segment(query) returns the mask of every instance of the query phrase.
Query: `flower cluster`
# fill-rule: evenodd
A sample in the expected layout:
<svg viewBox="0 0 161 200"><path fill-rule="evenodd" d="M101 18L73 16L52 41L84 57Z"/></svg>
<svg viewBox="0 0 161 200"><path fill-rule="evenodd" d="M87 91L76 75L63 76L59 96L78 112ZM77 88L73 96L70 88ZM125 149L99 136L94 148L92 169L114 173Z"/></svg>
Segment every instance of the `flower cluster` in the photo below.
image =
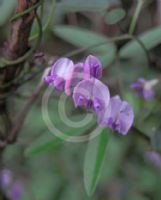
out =
<svg viewBox="0 0 161 200"><path fill-rule="evenodd" d="M52 67L49 75L45 76L45 82L57 90L64 91L66 95L71 95L74 101L75 107L83 106L89 109L93 109L97 115L97 120L99 124L103 127L107 127L112 129L125 136L133 123L134 117L133 109L126 101L122 101L119 96L110 97L110 93L108 87L99 80L102 76L102 65L99 59L93 55L89 55L85 60L85 61L80 63L74 64L73 61L67 58L61 58L55 62L55 63Z"/></svg>
<svg viewBox="0 0 161 200"><path fill-rule="evenodd" d="M22 196L22 186L20 182L21 181L14 181L12 172L11 171L7 169L4 169L0 171L0 188L3 189L7 196L12 200L20 200Z"/></svg>

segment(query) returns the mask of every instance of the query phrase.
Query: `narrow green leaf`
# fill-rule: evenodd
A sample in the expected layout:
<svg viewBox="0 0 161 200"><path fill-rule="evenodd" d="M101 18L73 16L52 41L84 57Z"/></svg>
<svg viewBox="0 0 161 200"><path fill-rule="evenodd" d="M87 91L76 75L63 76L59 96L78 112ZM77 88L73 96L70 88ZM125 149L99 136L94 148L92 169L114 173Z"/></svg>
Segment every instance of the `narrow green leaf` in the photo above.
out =
<svg viewBox="0 0 161 200"><path fill-rule="evenodd" d="M140 39L145 46L146 49L149 50L155 47L161 43L161 26L153 28L149 31L144 32L144 33L139 36L138 35L138 39ZM129 41L126 45L121 48L120 52L120 56L124 58L128 58L144 54L144 50L141 47L136 40Z"/></svg>
<svg viewBox="0 0 161 200"><path fill-rule="evenodd" d="M110 39L105 36L85 29L72 26L66 26L62 25L60 26L56 26L54 29L54 33L61 38L70 43L81 48L86 47L90 47L90 46L95 44L105 42L103 41ZM87 51L91 52L98 56L106 67L114 58L116 50L115 44L113 43L107 42L109 43L104 43L93 48L89 48Z"/></svg>
<svg viewBox="0 0 161 200"><path fill-rule="evenodd" d="M124 18L126 14L125 10L121 8L116 8L118 9L113 9L110 11L106 13L105 18L105 22L108 24L113 24L117 23Z"/></svg>
<svg viewBox="0 0 161 200"><path fill-rule="evenodd" d="M78 0L64 0L59 3L58 4L58 8L64 10L64 11L68 11L71 12L71 11L75 12L86 11L90 11L94 12L95 11L99 11L106 10L110 5L114 3L118 3L118 0L106 1L108 0L80 0L82 1Z"/></svg>
<svg viewBox="0 0 161 200"><path fill-rule="evenodd" d="M48 151L54 148L58 145L62 143L64 141L52 135L48 136L50 135L44 134L43 136L38 139L34 142L28 147L27 148L25 151L25 155L28 156L34 155L40 153Z"/></svg>
<svg viewBox="0 0 161 200"><path fill-rule="evenodd" d="M44 133L41 137L31 144L25 151L25 155L28 156L34 155L36 154L45 152L55 148L57 146L64 142L65 140L70 138L70 137L74 135L74 136L82 134L82 133L87 130L82 130L82 128L77 129L73 128L68 131L67 130L63 139L62 139L53 135L48 133ZM88 129L94 125L92 124L93 125L89 125L88 128L86 127Z"/></svg>
<svg viewBox="0 0 161 200"><path fill-rule="evenodd" d="M100 135L94 139L93 139L90 141L89 141L85 157L84 168L84 180L85 188L87 192L88 195L92 195L92 194L94 191L98 182L101 170L105 156L107 144L109 139L109 131L106 127L106 129L102 129L102 131Z"/></svg>

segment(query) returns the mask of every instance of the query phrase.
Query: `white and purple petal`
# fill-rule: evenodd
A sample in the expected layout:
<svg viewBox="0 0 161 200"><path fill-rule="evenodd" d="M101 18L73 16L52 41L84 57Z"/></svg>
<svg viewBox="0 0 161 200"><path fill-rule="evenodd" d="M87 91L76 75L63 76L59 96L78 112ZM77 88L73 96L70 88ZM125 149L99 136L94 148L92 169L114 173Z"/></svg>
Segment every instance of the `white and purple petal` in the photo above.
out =
<svg viewBox="0 0 161 200"><path fill-rule="evenodd" d="M110 98L109 90L107 86L97 79L93 78L85 80L83 80L78 83L74 89L73 94L73 98L75 106L77 107L82 105L88 108L93 108L96 112L100 117L102 112L102 116L108 106Z"/></svg>
<svg viewBox="0 0 161 200"><path fill-rule="evenodd" d="M84 77L85 79L94 78L100 79L102 76L102 65L99 59L96 57L92 55L89 55L86 59L84 63Z"/></svg>
<svg viewBox="0 0 161 200"><path fill-rule="evenodd" d="M69 80L74 69L74 65L73 61L67 58L61 58L57 60L52 67L51 72L51 76L55 76L63 78L65 80Z"/></svg>
<svg viewBox="0 0 161 200"><path fill-rule="evenodd" d="M150 101L148 100L152 100L155 94L154 89L153 91L153 87L158 83L158 80L156 79L152 80L148 81L150 80L146 80L143 78L139 78L137 81L137 82L131 84L130 87L134 90L135 90L137 95L139 96L143 96L145 100Z"/></svg>

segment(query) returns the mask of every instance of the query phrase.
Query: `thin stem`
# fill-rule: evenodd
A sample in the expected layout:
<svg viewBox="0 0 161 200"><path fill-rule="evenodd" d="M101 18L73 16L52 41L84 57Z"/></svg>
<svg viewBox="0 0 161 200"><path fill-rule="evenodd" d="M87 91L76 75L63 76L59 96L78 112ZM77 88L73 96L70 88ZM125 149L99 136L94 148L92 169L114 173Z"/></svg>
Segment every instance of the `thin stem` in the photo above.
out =
<svg viewBox="0 0 161 200"><path fill-rule="evenodd" d="M149 67L151 62L150 60L150 56L147 49L146 48L144 44L140 39L135 36L129 35L127 34L126 36L126 34L121 36L110 38L112 39L108 39L98 43L91 45L89 45L89 46L78 49L66 54L65 57L71 57L81 53L90 49L92 49L105 44L106 43L115 42L125 40L132 39L136 40L136 41L141 47L144 51L147 58L148 63Z"/></svg>
<svg viewBox="0 0 161 200"><path fill-rule="evenodd" d="M129 30L129 34L133 35L132 34L134 33L137 22L139 16L144 3L144 0L138 0L137 3L136 9L133 17L131 22Z"/></svg>
<svg viewBox="0 0 161 200"><path fill-rule="evenodd" d="M83 52L87 50L92 49L105 44L105 43L116 42L118 41L131 39L131 36L129 35L121 35L123 36L114 37L110 39L105 40L101 42L90 45L82 48L78 49L66 54L65 56L67 57L71 57Z"/></svg>
<svg viewBox="0 0 161 200"><path fill-rule="evenodd" d="M132 131L133 129L138 136L139 136L143 139L149 144L151 143L151 141L150 137L143 132L138 128L136 126L132 126Z"/></svg>
<svg viewBox="0 0 161 200"><path fill-rule="evenodd" d="M42 31L45 32L48 30L53 20L55 12L54 13L56 5L56 0L53 0L50 11L49 12L48 18L46 24L43 26ZM29 38L29 41L31 41L37 38L38 36L38 34L36 34L32 36Z"/></svg>
<svg viewBox="0 0 161 200"><path fill-rule="evenodd" d="M41 80L40 82L36 88L34 92L27 102L22 111L17 119L17 120L14 127L13 128L7 139L7 143L14 143L17 139L19 132L28 113L33 104L38 97L44 86L44 84Z"/></svg>
<svg viewBox="0 0 161 200"><path fill-rule="evenodd" d="M22 12L15 14L10 20L11 22L18 19L19 18L20 18L34 10L42 3L40 2L38 2L38 3L29 8Z"/></svg>
<svg viewBox="0 0 161 200"><path fill-rule="evenodd" d="M42 20L44 13L44 0L41 0L40 3L41 4L40 11L40 19Z"/></svg>
<svg viewBox="0 0 161 200"><path fill-rule="evenodd" d="M136 39L136 41L144 51L145 53L145 55L147 58L148 67L150 67L151 61L149 53L147 49L146 48L146 47L142 41L136 36L131 36L135 41Z"/></svg>

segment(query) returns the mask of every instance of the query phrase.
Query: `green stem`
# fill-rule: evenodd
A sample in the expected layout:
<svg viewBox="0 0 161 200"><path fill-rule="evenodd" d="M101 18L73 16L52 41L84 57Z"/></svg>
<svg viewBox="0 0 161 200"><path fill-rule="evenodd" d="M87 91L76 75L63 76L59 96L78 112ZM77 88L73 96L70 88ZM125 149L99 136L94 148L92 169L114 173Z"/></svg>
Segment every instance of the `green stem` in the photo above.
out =
<svg viewBox="0 0 161 200"><path fill-rule="evenodd" d="M112 39L105 40L101 42L91 45L89 45L89 46L78 49L66 54L65 56L67 57L71 57L83 52L88 50L91 49L92 49L105 44L106 43L115 42L123 40L133 39L136 40L136 41L141 47L144 51L148 61L149 66L150 64L150 57L148 51L145 46L143 42L136 37L131 35L126 34L121 36L110 38Z"/></svg>
<svg viewBox="0 0 161 200"><path fill-rule="evenodd" d="M144 3L144 0L138 0L137 2L137 6L133 17L131 22L129 30L129 34L131 34L132 35L135 29L137 22L139 16Z"/></svg>
<svg viewBox="0 0 161 200"><path fill-rule="evenodd" d="M40 11L40 19L42 20L44 13L44 0L41 0L40 3L41 4Z"/></svg>
<svg viewBox="0 0 161 200"><path fill-rule="evenodd" d="M151 61L149 53L147 49L146 48L146 47L142 41L136 36L131 36L135 41L136 39L136 41L144 51L145 53L145 55L147 59L148 67L150 67Z"/></svg>
<svg viewBox="0 0 161 200"><path fill-rule="evenodd" d="M112 37L114 38L104 40L104 41L90 45L82 48L78 49L66 54L65 57L71 57L83 52L88 50L91 49L92 49L105 44L106 43L115 42L123 40L127 40L133 38L129 35L121 35L123 36Z"/></svg>
<svg viewBox="0 0 161 200"><path fill-rule="evenodd" d="M36 4L31 7L20 13L15 14L10 20L11 22L19 18L20 18L34 10L42 3L40 2Z"/></svg>
<svg viewBox="0 0 161 200"><path fill-rule="evenodd" d="M54 12L56 5L56 0L53 0L50 11L49 12L48 18L46 24L43 26L42 31L45 32L48 30L53 20L55 12ZM38 36L37 32L36 34L30 37L29 40L30 41L31 41L37 38Z"/></svg>

